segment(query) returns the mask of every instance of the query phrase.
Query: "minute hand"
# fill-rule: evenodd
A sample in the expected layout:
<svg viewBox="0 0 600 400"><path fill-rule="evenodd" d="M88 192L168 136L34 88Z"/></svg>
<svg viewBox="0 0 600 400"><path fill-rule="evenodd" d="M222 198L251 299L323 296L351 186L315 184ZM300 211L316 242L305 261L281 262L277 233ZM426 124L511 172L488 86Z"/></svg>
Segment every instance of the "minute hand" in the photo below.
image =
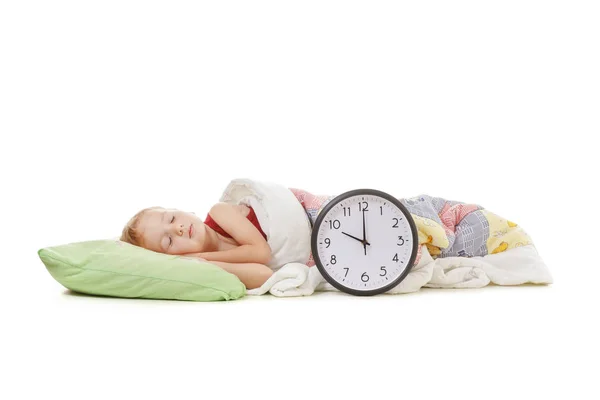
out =
<svg viewBox="0 0 600 400"><path fill-rule="evenodd" d="M362 213L363 215L363 237L362 241L365 242L366 240L366 234L365 217L365 211L364 209Z"/></svg>
<svg viewBox="0 0 600 400"><path fill-rule="evenodd" d="M363 216L363 238L362 242L364 249L365 256L367 254L366 245L366 236L365 217L365 211L363 208L362 212Z"/></svg>

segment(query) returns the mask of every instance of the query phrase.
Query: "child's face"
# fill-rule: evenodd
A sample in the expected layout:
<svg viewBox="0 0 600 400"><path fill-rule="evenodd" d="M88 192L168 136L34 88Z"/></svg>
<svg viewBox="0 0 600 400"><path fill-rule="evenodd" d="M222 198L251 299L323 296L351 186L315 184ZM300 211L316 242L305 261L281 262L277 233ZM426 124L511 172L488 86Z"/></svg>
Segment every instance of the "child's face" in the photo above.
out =
<svg viewBox="0 0 600 400"><path fill-rule="evenodd" d="M205 224L194 214L174 209L151 209L144 213L139 224L139 228L141 232L141 246L154 251L171 254L181 254L201 252L204 247L205 237Z"/></svg>

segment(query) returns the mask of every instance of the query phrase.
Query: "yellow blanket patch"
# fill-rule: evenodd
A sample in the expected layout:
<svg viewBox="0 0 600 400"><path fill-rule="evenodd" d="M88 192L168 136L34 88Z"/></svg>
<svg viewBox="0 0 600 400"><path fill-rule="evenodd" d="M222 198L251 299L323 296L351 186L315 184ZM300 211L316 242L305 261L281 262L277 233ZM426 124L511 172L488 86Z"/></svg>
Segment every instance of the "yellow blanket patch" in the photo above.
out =
<svg viewBox="0 0 600 400"><path fill-rule="evenodd" d="M411 214L416 225L418 231L419 245L425 244L429 244L428 248L431 246L435 246L439 248L447 248L449 245L449 241L444 229L441 225L431 219L422 217L417 215Z"/></svg>
<svg viewBox="0 0 600 400"><path fill-rule="evenodd" d="M488 211L484 210L480 210L489 222L490 233L487 242L488 254L495 254L517 247L533 244L528 234L517 224Z"/></svg>

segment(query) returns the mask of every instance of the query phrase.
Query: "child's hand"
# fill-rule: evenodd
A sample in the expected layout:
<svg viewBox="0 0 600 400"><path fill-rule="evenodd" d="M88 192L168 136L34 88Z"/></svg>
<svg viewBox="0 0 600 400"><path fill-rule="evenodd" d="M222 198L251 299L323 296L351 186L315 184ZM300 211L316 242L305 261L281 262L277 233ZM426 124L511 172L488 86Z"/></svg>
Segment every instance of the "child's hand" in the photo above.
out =
<svg viewBox="0 0 600 400"><path fill-rule="evenodd" d="M186 254L181 256L183 258L184 258L197 261L208 261L205 259L200 257L194 256L190 254Z"/></svg>
<svg viewBox="0 0 600 400"><path fill-rule="evenodd" d="M201 254L203 253L185 253L187 254L183 254L183 256L191 258L199 259L203 261L209 261Z"/></svg>

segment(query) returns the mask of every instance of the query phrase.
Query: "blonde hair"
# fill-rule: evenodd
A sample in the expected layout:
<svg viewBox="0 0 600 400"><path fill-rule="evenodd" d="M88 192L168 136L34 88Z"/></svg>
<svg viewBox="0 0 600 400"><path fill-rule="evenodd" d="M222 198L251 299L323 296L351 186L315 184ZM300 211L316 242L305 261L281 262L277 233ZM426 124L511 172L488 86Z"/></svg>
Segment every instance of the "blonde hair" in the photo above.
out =
<svg viewBox="0 0 600 400"><path fill-rule="evenodd" d="M139 225L141 220L145 213L151 210L159 209L163 209L163 207L158 206L154 206L143 209L135 214L127 223L123 228L120 240L134 245L142 247L142 238L141 233L139 229Z"/></svg>

